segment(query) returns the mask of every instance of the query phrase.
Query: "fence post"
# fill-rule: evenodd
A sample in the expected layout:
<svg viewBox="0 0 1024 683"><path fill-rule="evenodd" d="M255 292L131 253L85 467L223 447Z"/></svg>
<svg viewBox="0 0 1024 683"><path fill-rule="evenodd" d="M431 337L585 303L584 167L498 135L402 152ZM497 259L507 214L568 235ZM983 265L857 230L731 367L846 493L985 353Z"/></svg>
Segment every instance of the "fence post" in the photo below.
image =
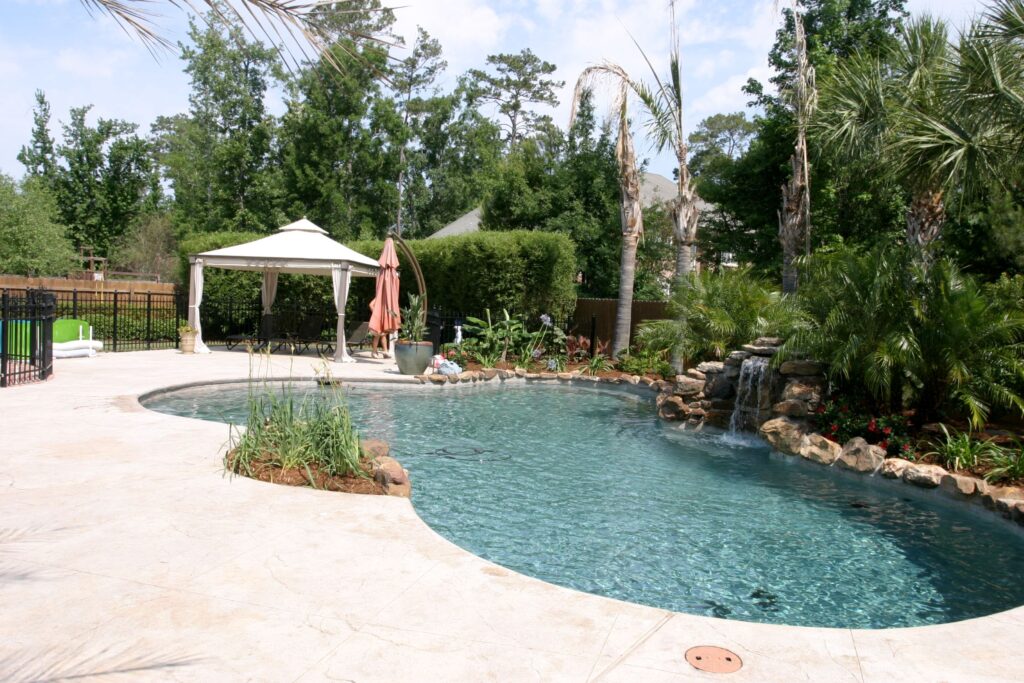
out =
<svg viewBox="0 0 1024 683"><path fill-rule="evenodd" d="M73 289L72 304L72 319L78 319L78 293L77 289Z"/></svg>
<svg viewBox="0 0 1024 683"><path fill-rule="evenodd" d="M590 357L593 358L595 357L597 349L596 336L596 314L591 314L590 341Z"/></svg>
<svg viewBox="0 0 1024 683"><path fill-rule="evenodd" d="M2 301L0 301L0 387L6 387L8 384L8 339L10 331L9 298L8 292L5 288L2 293Z"/></svg>
<svg viewBox="0 0 1024 683"><path fill-rule="evenodd" d="M116 289L113 293L113 305L112 348L113 352L117 352L118 348L118 292Z"/></svg>
<svg viewBox="0 0 1024 683"><path fill-rule="evenodd" d="M151 321L152 303L151 299L152 293L147 290L146 297L146 349L149 350L151 349L152 336L151 331Z"/></svg>

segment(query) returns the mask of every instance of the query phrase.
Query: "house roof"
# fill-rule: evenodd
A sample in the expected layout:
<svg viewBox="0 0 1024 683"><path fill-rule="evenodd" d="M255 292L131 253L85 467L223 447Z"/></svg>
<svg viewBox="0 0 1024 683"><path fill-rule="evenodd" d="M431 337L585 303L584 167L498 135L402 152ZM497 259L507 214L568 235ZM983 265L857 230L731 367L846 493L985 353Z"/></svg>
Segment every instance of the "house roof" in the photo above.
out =
<svg viewBox="0 0 1024 683"><path fill-rule="evenodd" d="M663 203L670 200L676 196L677 190L676 182L662 175L648 172L643 174L641 181L641 203L644 208ZM482 210L478 207L458 218L428 237L430 239L461 235L479 231L481 227ZM701 211L709 210L713 207L702 200L698 200Z"/></svg>

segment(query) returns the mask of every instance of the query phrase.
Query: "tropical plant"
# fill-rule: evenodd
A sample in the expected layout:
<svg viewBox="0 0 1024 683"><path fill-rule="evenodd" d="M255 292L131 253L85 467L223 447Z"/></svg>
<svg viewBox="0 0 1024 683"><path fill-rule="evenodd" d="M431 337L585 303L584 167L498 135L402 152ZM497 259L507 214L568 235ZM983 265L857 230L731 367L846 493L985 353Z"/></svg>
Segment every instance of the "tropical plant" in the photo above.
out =
<svg viewBox="0 0 1024 683"><path fill-rule="evenodd" d="M408 293L408 306L401 309L402 321L402 327L399 338L415 342L422 341L426 335L426 313L423 309L423 296L411 293Z"/></svg>
<svg viewBox="0 0 1024 683"><path fill-rule="evenodd" d="M523 323L519 320L510 316L507 310L502 311L502 318L496 322L492 321L490 309L485 309L486 320L468 316L464 328L466 332L472 336L466 343L473 352L480 352L489 357L496 354L499 361L507 362L509 349L514 349L523 342L525 334Z"/></svg>
<svg viewBox="0 0 1024 683"><path fill-rule="evenodd" d="M801 288L800 304L810 324L798 327L780 350L779 360L801 354L826 362L831 380L851 396L864 399L877 411L897 412L912 407L919 424L948 411L964 414L975 428L983 425L993 407L1024 410L1024 402L1017 390L1024 379L1024 316L991 301L973 279L964 275L949 260L941 259L928 266L914 260L907 248L879 247L864 255L848 248L811 256L806 267L808 288Z"/></svg>
<svg viewBox="0 0 1024 683"><path fill-rule="evenodd" d="M961 432L954 429L950 431L944 423L940 425L944 437L940 440L932 440L930 444L933 449L924 455L937 458L941 464L952 471L971 470L990 461L996 456L1001 454L1003 449L995 443L992 439L976 440L970 432Z"/></svg>
<svg viewBox="0 0 1024 683"><path fill-rule="evenodd" d="M675 375L671 365L664 356L664 352L648 349L639 349L632 353L626 354L620 359L619 368L622 372L632 375L646 375L650 372L667 378Z"/></svg>
<svg viewBox="0 0 1024 683"><path fill-rule="evenodd" d="M373 38L365 22L349 21L338 21L338 15L369 13L385 11L378 7L356 10L343 7L330 9L325 2L296 2L292 0L240 0L240 6L217 0L184 0L166 0L166 5L191 11L198 11L198 6L206 6L214 16L246 28L252 35L277 36L284 42L284 50L289 50L292 45L298 46L298 55L292 55L296 66L307 55L301 46L308 45L321 54L329 53L328 47L336 41L339 32L351 38ZM149 9L154 0L79 0L88 11L98 10L108 15L127 32L133 33L150 49L174 47L155 24L160 14Z"/></svg>
<svg viewBox="0 0 1024 683"><path fill-rule="evenodd" d="M638 343L646 348L660 350L688 362L723 358L727 353L764 335L785 337L803 324L803 317L794 300L771 288L765 280L753 274L748 267L719 272L705 271L690 275L686 281L676 287L670 307L672 319L641 324L638 334Z"/></svg>
<svg viewBox="0 0 1024 683"><path fill-rule="evenodd" d="M999 448L997 452L992 453L989 460L990 468L984 475L986 480L993 483L1024 480L1024 450L1019 442L1012 448Z"/></svg>
<svg viewBox="0 0 1024 683"><path fill-rule="evenodd" d="M589 375L594 376L601 372L606 372L613 369L613 365L609 358L603 354L596 354L588 360L587 363L586 371Z"/></svg>
<svg viewBox="0 0 1024 683"><path fill-rule="evenodd" d="M476 349L469 352L470 356L485 369L494 368L502 358L499 352L489 351L482 349Z"/></svg>
<svg viewBox="0 0 1024 683"><path fill-rule="evenodd" d="M950 198L964 202L989 185L1003 186L1005 170L1021 160L1024 81L1020 72L1021 42L1014 28L1022 13L1022 0L1000 0L984 20L962 36L958 46L951 45L946 24L929 16L911 20L904 26L891 49L878 56L860 53L840 63L822 88L821 105L814 127L824 144L848 160L873 159L893 173L912 195L906 222L906 239L920 257L941 232Z"/></svg>

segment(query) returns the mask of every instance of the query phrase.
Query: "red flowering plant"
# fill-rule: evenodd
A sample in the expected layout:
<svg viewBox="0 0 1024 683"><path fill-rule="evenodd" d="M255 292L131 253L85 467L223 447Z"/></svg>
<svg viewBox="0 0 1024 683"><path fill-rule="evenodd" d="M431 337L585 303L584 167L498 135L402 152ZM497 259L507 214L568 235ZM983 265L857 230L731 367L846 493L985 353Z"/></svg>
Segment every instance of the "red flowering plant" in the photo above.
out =
<svg viewBox="0 0 1024 683"><path fill-rule="evenodd" d="M843 445L855 437L861 437L871 444L877 445L885 450L888 456L914 459L913 441L908 433L909 422L904 416L899 414L874 416L842 399L832 398L819 405L813 416L816 429L827 438Z"/></svg>

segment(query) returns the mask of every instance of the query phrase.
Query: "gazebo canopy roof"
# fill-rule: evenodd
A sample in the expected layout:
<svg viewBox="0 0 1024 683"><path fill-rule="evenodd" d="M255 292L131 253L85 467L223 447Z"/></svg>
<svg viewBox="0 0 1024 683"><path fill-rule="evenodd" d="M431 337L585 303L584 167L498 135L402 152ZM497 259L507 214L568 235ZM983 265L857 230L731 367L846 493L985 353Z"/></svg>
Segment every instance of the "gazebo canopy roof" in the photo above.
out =
<svg viewBox="0 0 1024 683"><path fill-rule="evenodd" d="M354 276L376 276L379 268L376 260L361 254L330 238L325 230L304 218L281 228L275 234L251 242L197 254L192 259L202 259L204 266L210 266L224 269L319 275L330 276L333 266L348 264Z"/></svg>

